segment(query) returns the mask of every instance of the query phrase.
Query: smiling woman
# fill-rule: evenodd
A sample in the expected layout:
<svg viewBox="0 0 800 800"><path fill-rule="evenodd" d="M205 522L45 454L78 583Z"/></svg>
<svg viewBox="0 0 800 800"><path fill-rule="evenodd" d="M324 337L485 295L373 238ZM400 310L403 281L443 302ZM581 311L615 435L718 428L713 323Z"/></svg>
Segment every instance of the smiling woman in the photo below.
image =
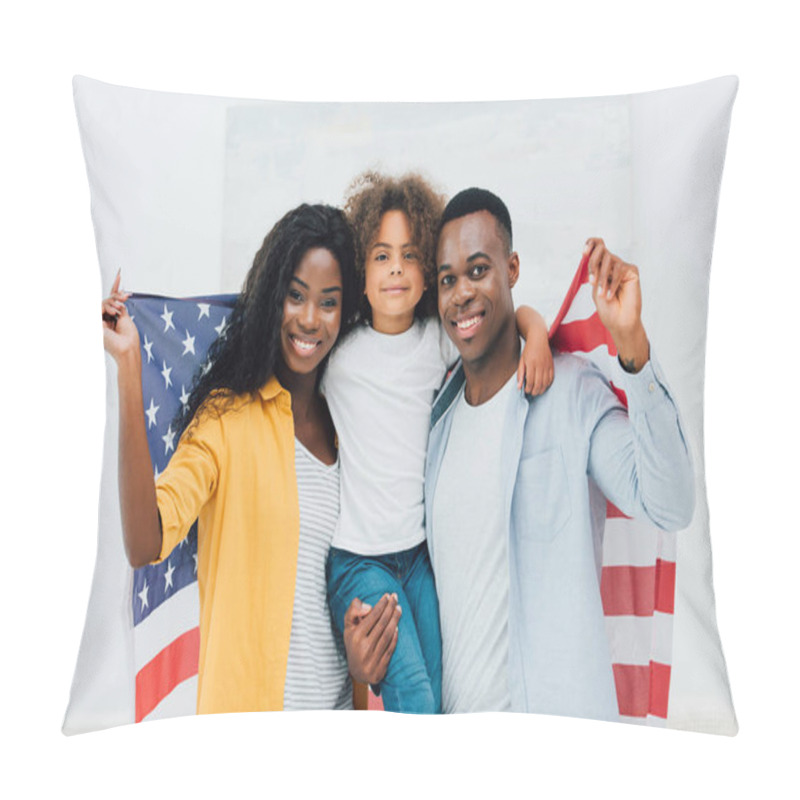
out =
<svg viewBox="0 0 800 800"><path fill-rule="evenodd" d="M117 362L120 400L119 484L124 540L131 565L138 566L166 559L198 519L197 573L200 603L200 635L197 711L202 713L295 708L349 708L352 695L347 664L334 639L325 595L324 564L338 512L338 476L334 432L327 406L317 389L320 368L342 329L352 323L356 305L352 235L342 212L331 207L303 205L285 215L267 235L245 280L228 327L209 351L211 367L199 376L187 404L189 411L176 422L183 435L168 465L153 487L141 390L141 348L137 329L123 304L129 295L119 291L119 276L103 305L104 345ZM387 600L372 612L379 633L395 625L394 603Z"/></svg>
<svg viewBox="0 0 800 800"><path fill-rule="evenodd" d="M338 335L341 324L342 282L340 264L328 249L320 247L306 251L294 273L283 306L281 350L283 359L280 371L294 372L299 375L314 374L330 350Z"/></svg>

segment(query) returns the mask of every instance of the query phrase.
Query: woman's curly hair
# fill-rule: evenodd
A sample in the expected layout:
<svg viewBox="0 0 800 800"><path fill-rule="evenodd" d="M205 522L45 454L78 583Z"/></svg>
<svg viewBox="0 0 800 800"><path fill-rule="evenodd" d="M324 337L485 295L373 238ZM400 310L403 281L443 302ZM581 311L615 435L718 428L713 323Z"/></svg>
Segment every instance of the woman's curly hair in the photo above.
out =
<svg viewBox="0 0 800 800"><path fill-rule="evenodd" d="M359 281L360 310L362 318L371 320L371 309L364 293L366 255L378 232L383 214L395 210L403 211L408 218L414 242L421 255L425 280L425 291L415 310L415 315L421 319L437 314L435 260L438 224L446 202L445 196L437 192L420 174L411 172L395 178L373 171L366 171L357 177L349 187L345 203L345 212L354 232L356 251L356 271Z"/></svg>
<svg viewBox="0 0 800 800"><path fill-rule="evenodd" d="M284 215L268 233L246 277L225 332L213 344L209 351L210 368L196 375L186 410L175 420L179 433L183 432L201 409L211 408L220 414L236 396L256 393L273 375L281 353L280 335L284 304L292 278L304 255L311 249L324 248L330 251L339 264L342 281L342 306L340 337L353 325L357 312L357 282L354 265L355 253L352 232L343 212L331 206L303 204ZM213 395L214 403L205 403Z"/></svg>

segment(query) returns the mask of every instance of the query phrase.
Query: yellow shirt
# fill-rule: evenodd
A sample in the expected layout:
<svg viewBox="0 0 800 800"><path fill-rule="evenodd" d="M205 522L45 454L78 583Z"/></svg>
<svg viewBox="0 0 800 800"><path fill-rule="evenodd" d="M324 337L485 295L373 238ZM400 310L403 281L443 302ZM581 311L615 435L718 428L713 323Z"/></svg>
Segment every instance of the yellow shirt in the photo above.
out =
<svg viewBox="0 0 800 800"><path fill-rule="evenodd" d="M155 485L163 533L160 561L184 538L196 518L198 522L198 577L200 620L200 640L197 713L212 713L282 709L291 630L299 535L299 511L294 459L294 430L290 395L273 376L254 398L237 396L221 415L206 412L185 432L164 473Z"/></svg>

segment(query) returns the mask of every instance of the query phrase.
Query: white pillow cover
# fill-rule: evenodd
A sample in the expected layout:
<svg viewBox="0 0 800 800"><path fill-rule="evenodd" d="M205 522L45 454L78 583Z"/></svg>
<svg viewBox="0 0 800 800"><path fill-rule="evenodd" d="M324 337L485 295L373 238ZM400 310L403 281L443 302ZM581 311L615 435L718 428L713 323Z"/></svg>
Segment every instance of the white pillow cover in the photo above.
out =
<svg viewBox="0 0 800 800"><path fill-rule="evenodd" d="M514 300L530 303L552 320L566 292L586 237L597 234L641 271L644 321L681 412L695 467L697 504L692 525L678 534L668 727L734 735L737 729L715 617L703 449L703 388L709 275L720 182L737 79L728 77L680 88L619 97L461 104L300 104L169 94L119 87L80 77L74 80L75 100L91 192L93 218L104 291L120 267L126 289L180 297L237 291L264 234L285 211L305 201L340 204L351 179L371 166L392 174L419 170L448 196L470 185L490 188L509 204L522 266ZM77 733L134 721L136 661L132 628L132 573L123 553L117 491L117 410L115 369L109 360L106 429L95 577L64 732ZM193 712L195 683L182 683L154 717Z"/></svg>

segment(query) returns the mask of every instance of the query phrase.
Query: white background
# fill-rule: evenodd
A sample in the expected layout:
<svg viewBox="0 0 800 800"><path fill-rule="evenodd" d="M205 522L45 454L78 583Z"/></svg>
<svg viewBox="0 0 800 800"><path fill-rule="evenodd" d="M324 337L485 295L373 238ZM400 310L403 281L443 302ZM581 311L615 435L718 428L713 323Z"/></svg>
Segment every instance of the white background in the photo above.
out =
<svg viewBox="0 0 800 800"><path fill-rule="evenodd" d="M290 10L260 2L195 3L94 3L75 0L68 4L38 3L1 13L0 32L4 109L0 151L1 247L5 292L0 323L3 363L3 537L7 544L0 582L2 636L3 794L30 796L64 793L141 797L149 791L163 797L182 787L195 796L306 793L361 795L517 794L668 796L755 792L766 798L793 794L797 711L795 583L799 528L795 515L798 433L790 321L797 292L797 46L784 3L762 2L745 12L723 3L560 3L557 10L495 1L451 11L433 2L331 3ZM615 94L669 87L730 73L741 76L723 181L712 275L706 403L706 456L718 621L741 730L735 739L546 717L483 715L422 721L386 715L261 715L175 720L67 738L60 733L87 604L94 560L104 407L103 357L97 307L101 291L70 81L74 73L150 89L273 99L404 100L504 99Z"/></svg>

